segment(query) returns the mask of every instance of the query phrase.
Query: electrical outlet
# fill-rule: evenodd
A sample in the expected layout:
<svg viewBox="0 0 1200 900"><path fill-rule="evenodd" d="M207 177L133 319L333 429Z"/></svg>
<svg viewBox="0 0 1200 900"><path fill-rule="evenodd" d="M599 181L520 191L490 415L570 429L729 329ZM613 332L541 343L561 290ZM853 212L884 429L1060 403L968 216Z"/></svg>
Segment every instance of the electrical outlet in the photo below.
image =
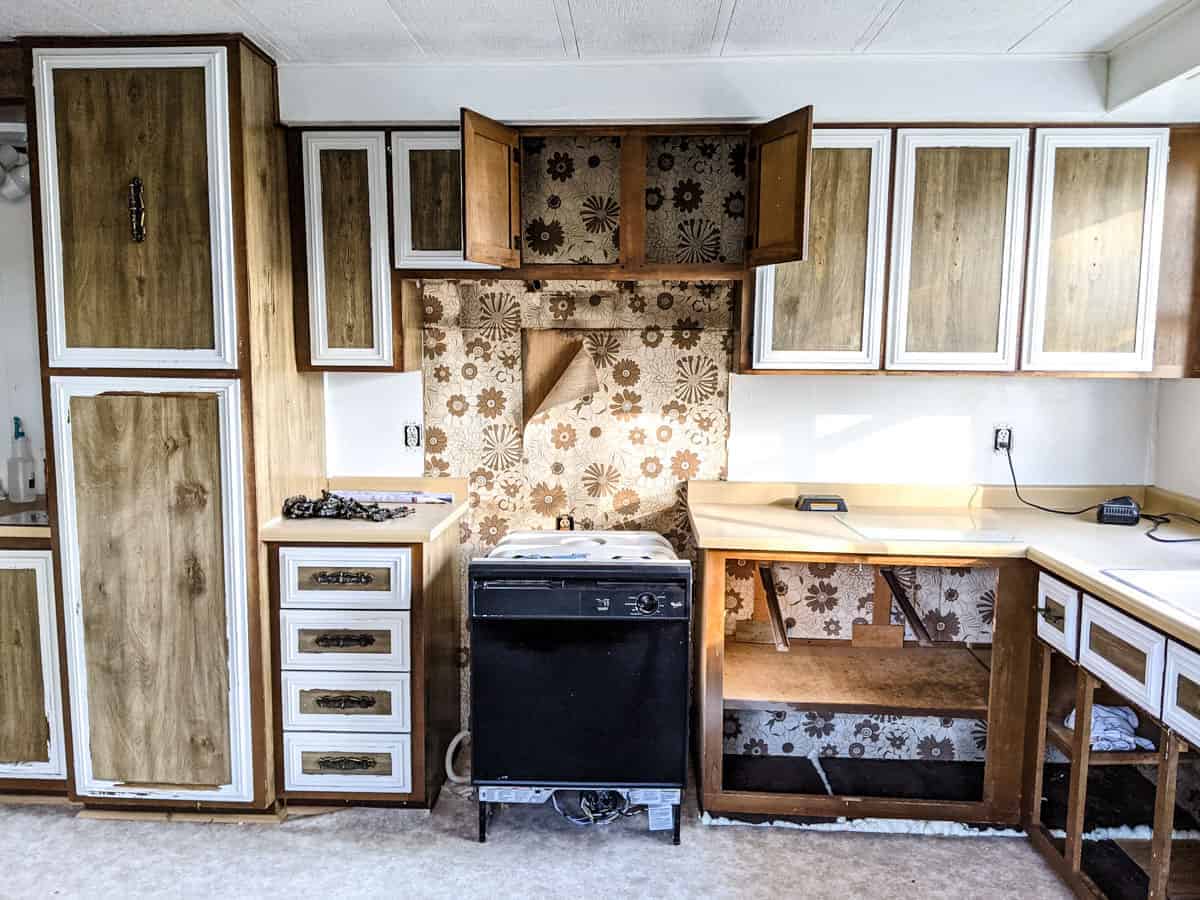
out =
<svg viewBox="0 0 1200 900"><path fill-rule="evenodd" d="M404 444L406 448L411 449L420 448L422 441L421 426L414 423L409 423L404 425Z"/></svg>
<svg viewBox="0 0 1200 900"><path fill-rule="evenodd" d="M1013 439L1013 429L1009 425L994 425L993 432L993 449L995 453L1003 453L1011 450Z"/></svg>

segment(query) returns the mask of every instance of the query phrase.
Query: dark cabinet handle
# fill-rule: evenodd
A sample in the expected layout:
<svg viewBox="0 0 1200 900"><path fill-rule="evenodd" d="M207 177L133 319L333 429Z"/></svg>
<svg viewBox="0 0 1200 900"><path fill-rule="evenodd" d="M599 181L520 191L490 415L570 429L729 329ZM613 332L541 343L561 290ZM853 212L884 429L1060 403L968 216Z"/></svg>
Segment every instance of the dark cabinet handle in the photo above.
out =
<svg viewBox="0 0 1200 900"><path fill-rule="evenodd" d="M368 695L339 694L316 697L315 704L319 707L326 709L368 709L374 707L378 701L375 697Z"/></svg>
<svg viewBox="0 0 1200 900"><path fill-rule="evenodd" d="M322 769L342 771L350 771L364 769L374 769L377 765L376 759L366 756L322 756L317 761L318 767Z"/></svg>
<svg viewBox="0 0 1200 900"><path fill-rule="evenodd" d="M314 583L321 585L371 585L374 581L374 576L367 572L352 572L343 570L334 572L324 571L315 572L311 577Z"/></svg>
<svg viewBox="0 0 1200 900"><path fill-rule="evenodd" d="M347 648L358 647L365 648L373 646L376 642L376 638L372 635L367 633L355 634L333 634L322 634L317 637L314 642L320 648Z"/></svg>
<svg viewBox="0 0 1200 900"><path fill-rule="evenodd" d="M130 222L131 238L134 242L140 243L145 241L146 236L145 221L145 206L143 193L144 185L140 177L135 176L129 183L128 209Z"/></svg>
<svg viewBox="0 0 1200 900"><path fill-rule="evenodd" d="M1040 607L1035 610L1047 623L1059 628L1065 624L1065 615L1058 614L1045 607Z"/></svg>

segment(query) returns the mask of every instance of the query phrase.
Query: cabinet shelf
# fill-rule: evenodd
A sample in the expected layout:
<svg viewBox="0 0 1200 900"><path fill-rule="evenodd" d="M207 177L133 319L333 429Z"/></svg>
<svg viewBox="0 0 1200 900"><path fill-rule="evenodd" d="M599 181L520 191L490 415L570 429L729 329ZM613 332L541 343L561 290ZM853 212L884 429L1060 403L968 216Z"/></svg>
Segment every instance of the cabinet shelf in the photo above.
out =
<svg viewBox="0 0 1200 900"><path fill-rule="evenodd" d="M1158 751L1102 751L1092 750L1089 755L1089 765L1095 766L1104 765L1146 765L1155 766L1159 764L1160 758ZM1072 759L1072 749L1074 738L1074 731L1057 721L1049 720L1045 723L1047 740L1066 756L1068 760Z"/></svg>
<svg viewBox="0 0 1200 900"><path fill-rule="evenodd" d="M891 649L833 646L795 645L790 652L780 652L769 646L744 644L728 641L725 648L724 681L724 706L733 709L771 709L783 706L830 711L987 718L990 671L971 651L961 647L911 647Z"/></svg>

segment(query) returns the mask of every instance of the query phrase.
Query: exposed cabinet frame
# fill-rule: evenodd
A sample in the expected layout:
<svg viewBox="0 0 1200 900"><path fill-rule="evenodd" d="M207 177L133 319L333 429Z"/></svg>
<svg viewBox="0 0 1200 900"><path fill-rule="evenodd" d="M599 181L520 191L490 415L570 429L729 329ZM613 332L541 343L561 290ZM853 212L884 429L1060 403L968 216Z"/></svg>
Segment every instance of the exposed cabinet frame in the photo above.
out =
<svg viewBox="0 0 1200 900"><path fill-rule="evenodd" d="M51 368L236 369L238 365L237 307L234 252L228 82L225 47L66 47L33 50L33 86L36 105L44 264L48 360ZM63 69L97 69L101 68L200 68L204 69L214 347L210 349L74 347L67 346L60 195L55 117L54 72Z"/></svg>
<svg viewBox="0 0 1200 900"><path fill-rule="evenodd" d="M34 571L36 582L39 641L44 708L48 729L47 761L0 763L0 788L4 779L66 779L66 767L64 725L55 593L51 550L0 550L0 570Z"/></svg>
<svg viewBox="0 0 1200 900"><path fill-rule="evenodd" d="M878 369L880 365L887 247L888 208L890 199L891 129L815 129L812 134L812 150L865 148L871 150L871 168L868 205L867 246L861 349L854 351L827 351L777 350L772 346L774 323L774 265L758 266L755 277L753 368L758 369Z"/></svg>
<svg viewBox="0 0 1200 900"><path fill-rule="evenodd" d="M893 231L891 284L888 319L887 368L901 370L962 370L1011 371L1016 369L1026 207L1029 130L1023 128L1001 129L952 128L948 129L898 129L895 195L895 225ZM1008 177L997 347L988 352L915 352L906 350L909 289L912 257L912 234L915 205L916 153L922 148L1003 148L1009 151Z"/></svg>
<svg viewBox="0 0 1200 900"><path fill-rule="evenodd" d="M1153 368L1158 284L1170 135L1170 128L1113 128L1039 128L1036 138L1028 262L1028 296L1025 313L1022 367L1027 370L1096 372L1149 371ZM1051 242L1056 151L1060 148L1142 148L1148 152L1134 351L1130 352L1052 352L1043 350Z"/></svg>
<svg viewBox="0 0 1200 900"><path fill-rule="evenodd" d="M469 261L464 256L465 244L461 250L421 250L413 248L412 219L412 190L410 172L410 154L414 151L447 150L462 150L461 132L455 131L437 131L415 132L393 131L390 136L395 234L394 266L398 269L412 268L421 269L471 269L496 270L497 266Z"/></svg>
<svg viewBox="0 0 1200 900"><path fill-rule="evenodd" d="M214 802L250 802L254 798L249 633L245 469L240 382L230 379L76 377L54 376L50 378L50 402L53 424L64 615L74 757L75 791L80 796ZM220 427L220 455L226 630L229 687L230 783L207 788L129 786L97 777L93 772L90 745L89 692L80 565L80 547L75 492L74 447L70 408L73 397L95 397L109 393L132 394L212 394L217 396Z"/></svg>
<svg viewBox="0 0 1200 900"><path fill-rule="evenodd" d="M315 367L394 367L394 353L389 240L388 236L386 142L383 132L332 132L305 132L302 139L302 160L304 177L306 246L308 271L308 304L311 365ZM364 150L367 155L371 256L371 302L374 341L370 348L331 347L329 341L328 314L325 292L325 268L324 223L322 199L321 154L322 150Z"/></svg>

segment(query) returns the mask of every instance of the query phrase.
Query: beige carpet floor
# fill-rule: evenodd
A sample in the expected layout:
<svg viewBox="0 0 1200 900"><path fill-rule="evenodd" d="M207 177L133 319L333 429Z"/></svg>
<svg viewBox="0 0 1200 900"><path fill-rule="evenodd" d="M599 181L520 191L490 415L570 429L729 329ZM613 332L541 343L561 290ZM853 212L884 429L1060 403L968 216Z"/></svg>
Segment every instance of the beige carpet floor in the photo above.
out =
<svg viewBox="0 0 1200 900"><path fill-rule="evenodd" d="M581 829L567 824L549 807L503 807L493 821L487 845L475 843L475 805L445 794L434 813L358 808L272 826L113 821L76 818L75 808L59 806L0 806L0 897L220 897L323 898L376 897L463 898L604 897L881 898L1053 898L1070 896L1024 839L992 837L963 838L852 833L815 833L786 828L703 825L690 809L679 848L671 846L669 833L648 833L643 816L603 828Z"/></svg>

